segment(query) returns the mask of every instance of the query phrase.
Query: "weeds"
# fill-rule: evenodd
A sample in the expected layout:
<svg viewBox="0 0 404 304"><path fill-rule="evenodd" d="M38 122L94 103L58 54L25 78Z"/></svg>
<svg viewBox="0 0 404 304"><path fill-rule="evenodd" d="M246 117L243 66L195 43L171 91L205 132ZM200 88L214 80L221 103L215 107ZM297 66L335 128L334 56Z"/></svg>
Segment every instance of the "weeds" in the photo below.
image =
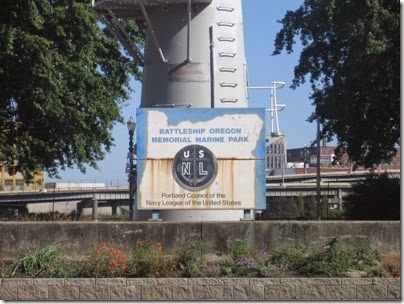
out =
<svg viewBox="0 0 404 304"><path fill-rule="evenodd" d="M285 265L287 269L295 271L301 275L306 276L337 277L342 277L351 272L357 272L361 274L365 277L385 277L389 276L394 277L394 273L398 273L399 276L400 263L386 262L382 263L382 258L378 252L367 245L356 248L352 250L342 247L340 237L335 237L321 250L317 250L295 246L285 248L281 251L274 254L271 258L272 263L281 263Z"/></svg>
<svg viewBox="0 0 404 304"><path fill-rule="evenodd" d="M206 252L212 250L207 243L202 241L198 237L189 236L181 247L171 254L165 252L162 244L147 238L138 241L130 248L124 248L123 244L113 239L102 243L96 244L82 257L75 257L64 254L64 249L61 242L55 243L21 256L13 263L0 271L1 277L42 277L57 278L80 277L110 278L117 277L147 277L151 278L170 277L272 277L281 276L286 270L301 276L342 277L352 272L356 272L366 277L400 277L400 258L388 259L383 260L379 253L368 246L363 246L350 250L342 246L340 238L335 236L323 249L294 246L287 247L271 254L264 247L258 250L248 247L246 240L234 240L228 248L227 255L216 260L206 261Z"/></svg>
<svg viewBox="0 0 404 304"><path fill-rule="evenodd" d="M310 254L309 248L300 246L293 245L286 247L279 251L273 254L270 259L271 263L278 265L282 265L285 269L290 270L295 270L302 266L305 262L305 260Z"/></svg>
<svg viewBox="0 0 404 304"><path fill-rule="evenodd" d="M12 264L7 267L1 274L2 277L14 277L18 274L24 274L30 277L47 277L60 278L75 277L77 274L77 270L73 265L74 261L62 253L61 246L58 242L53 244L48 245L36 251L26 253L21 256Z"/></svg>
<svg viewBox="0 0 404 304"><path fill-rule="evenodd" d="M339 277L345 275L348 271L352 269L353 263L353 259L352 254L341 248L340 243L340 238L336 237L331 240L327 246L323 250L316 253L315 254L304 259L303 263L298 269L299 273L309 276Z"/></svg>

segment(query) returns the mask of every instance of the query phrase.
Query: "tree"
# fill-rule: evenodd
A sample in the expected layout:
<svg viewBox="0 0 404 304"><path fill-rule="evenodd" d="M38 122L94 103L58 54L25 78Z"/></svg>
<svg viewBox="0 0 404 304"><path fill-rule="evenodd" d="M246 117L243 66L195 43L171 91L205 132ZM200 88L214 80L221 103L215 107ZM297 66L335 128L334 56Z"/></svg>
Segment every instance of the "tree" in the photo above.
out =
<svg viewBox="0 0 404 304"><path fill-rule="evenodd" d="M288 11L280 22L284 26L276 35L274 55L280 54L284 48L289 53L293 52L296 36L300 37L303 47L298 64L295 68L292 89L304 83L308 74L313 92L310 96L316 111L309 117L309 121L319 120L323 127L321 134L330 140L335 136L339 146L335 153L339 156L346 152L355 164L370 167L392 157L396 152L395 148L400 142L400 64L400 2L396 0L306 0L296 11Z"/></svg>
<svg viewBox="0 0 404 304"><path fill-rule="evenodd" d="M291 215L292 211L292 206L291 201L286 197L281 197L283 196L279 197L268 197L267 200L267 208L262 214L261 219L265 220L272 219L289 219Z"/></svg>
<svg viewBox="0 0 404 304"><path fill-rule="evenodd" d="M328 217L329 204L329 200L327 196L328 195L323 195L320 202L320 218L323 219L327 219Z"/></svg>
<svg viewBox="0 0 404 304"><path fill-rule="evenodd" d="M291 206L292 206L291 214L291 218L298 218L300 215L298 207L294 196L290 196L292 197L289 197L289 201Z"/></svg>
<svg viewBox="0 0 404 304"><path fill-rule="evenodd" d="M304 200L303 196L298 196L297 198L293 197L293 202L292 217L295 218L300 218L305 216L304 204Z"/></svg>
<svg viewBox="0 0 404 304"><path fill-rule="evenodd" d="M316 219L317 217L317 201L315 196L311 195L307 197L306 196L304 203L305 212L305 216L309 219Z"/></svg>
<svg viewBox="0 0 404 304"><path fill-rule="evenodd" d="M97 169L97 161L101 160L114 143L111 132L114 125L124 121L120 113L131 90L129 83L131 77L138 79L141 74L134 62L121 50L118 43L99 22L89 0L4 0L0 12L0 162L8 167L9 173L22 172L27 181L32 177L32 172L39 170L46 170L50 176L57 176L59 170L76 166L84 173L86 164ZM123 22L135 42L142 43L142 35L135 23Z"/></svg>
<svg viewBox="0 0 404 304"><path fill-rule="evenodd" d="M400 178L389 178L388 174L382 173L384 174L369 174L364 182L353 185L352 193L344 198L344 207L349 218L357 220L400 220Z"/></svg>

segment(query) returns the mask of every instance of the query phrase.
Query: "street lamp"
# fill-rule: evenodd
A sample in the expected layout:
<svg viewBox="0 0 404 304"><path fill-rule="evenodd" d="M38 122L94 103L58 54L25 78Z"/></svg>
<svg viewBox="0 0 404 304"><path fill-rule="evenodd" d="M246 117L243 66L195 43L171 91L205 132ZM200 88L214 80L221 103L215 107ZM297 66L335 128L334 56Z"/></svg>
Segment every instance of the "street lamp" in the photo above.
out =
<svg viewBox="0 0 404 304"><path fill-rule="evenodd" d="M130 118L127 122L127 126L129 133L129 146L128 161L126 173L128 174L129 188L129 220L133 221L134 217L134 197L136 190L136 169L134 163L134 156L135 152L133 140L135 128L136 128L136 124L132 117L130 117Z"/></svg>
<svg viewBox="0 0 404 304"><path fill-rule="evenodd" d="M309 152L306 144L305 143L303 151L304 163L304 174L308 173L307 172L308 161L308 157L310 153Z"/></svg>
<svg viewBox="0 0 404 304"><path fill-rule="evenodd" d="M317 117L317 132L316 136L317 146L316 150L317 160L316 166L317 168L317 176L316 180L317 190L317 220L321 219L320 209L321 197L320 199L321 194L321 190L320 185L321 180L320 161L321 156L320 143L320 120L318 114Z"/></svg>

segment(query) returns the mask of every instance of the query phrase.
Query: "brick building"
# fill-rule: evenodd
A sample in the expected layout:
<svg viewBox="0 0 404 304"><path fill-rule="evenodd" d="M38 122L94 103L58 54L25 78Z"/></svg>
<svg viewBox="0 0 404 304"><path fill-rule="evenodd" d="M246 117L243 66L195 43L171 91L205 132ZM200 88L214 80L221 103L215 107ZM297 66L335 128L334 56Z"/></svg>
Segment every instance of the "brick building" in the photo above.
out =
<svg viewBox="0 0 404 304"><path fill-rule="evenodd" d="M287 149L287 168L294 168L296 174L309 173L315 173L317 165L317 147L305 147L301 148ZM347 155L343 155L341 162L336 165L332 164L335 153L336 146L327 146L324 140L323 143L320 147L320 164L322 172L327 172L348 171L352 169ZM381 170L400 170L401 163L400 154L400 148L397 148L397 155L393 158L391 162L383 162L374 169Z"/></svg>

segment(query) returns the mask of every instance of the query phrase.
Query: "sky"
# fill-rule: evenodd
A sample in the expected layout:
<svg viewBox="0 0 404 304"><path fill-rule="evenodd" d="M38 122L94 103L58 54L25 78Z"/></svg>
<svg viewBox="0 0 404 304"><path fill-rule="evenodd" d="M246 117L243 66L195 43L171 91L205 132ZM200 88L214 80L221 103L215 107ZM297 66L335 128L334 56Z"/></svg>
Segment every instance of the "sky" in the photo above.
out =
<svg viewBox="0 0 404 304"><path fill-rule="evenodd" d="M287 84L281 89L277 90L278 104L285 104L286 108L279 113L279 126L280 132L286 135L287 148L297 148L309 145L315 140L316 130L316 123L308 123L307 119L314 109L309 98L311 90L309 84L301 86L294 90L290 88L292 82L294 68L298 62L300 52L300 48L298 44L295 52L291 54L283 53L275 56L271 56L274 49L275 34L281 29L281 24L277 21L282 19L287 10L295 10L302 4L303 0L284 0L280 1L266 0L242 0L243 12L245 48L248 70L249 86L270 86L273 81L281 81ZM102 161L98 163L99 170L88 168L86 174L82 174L78 169L60 170L61 182L103 182L107 184L124 184L127 180L125 169L129 138L128 131L125 124L117 124L113 130L113 134L115 145ZM131 117L136 118L136 109L140 105L141 85L138 81L131 84L135 90L122 113L125 122ZM254 108L269 107L270 98L269 90L250 90L250 97L249 106ZM55 181L45 177L45 182Z"/></svg>

